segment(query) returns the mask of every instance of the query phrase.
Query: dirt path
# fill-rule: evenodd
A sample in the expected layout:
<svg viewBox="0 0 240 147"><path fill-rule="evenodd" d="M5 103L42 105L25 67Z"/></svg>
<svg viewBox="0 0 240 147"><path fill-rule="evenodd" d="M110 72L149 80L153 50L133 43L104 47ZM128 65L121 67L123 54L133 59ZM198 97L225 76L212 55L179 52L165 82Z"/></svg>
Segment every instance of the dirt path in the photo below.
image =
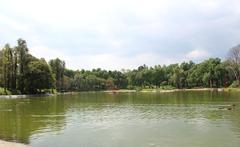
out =
<svg viewBox="0 0 240 147"><path fill-rule="evenodd" d="M0 141L0 147L29 147L29 146L17 143L9 142L1 140Z"/></svg>

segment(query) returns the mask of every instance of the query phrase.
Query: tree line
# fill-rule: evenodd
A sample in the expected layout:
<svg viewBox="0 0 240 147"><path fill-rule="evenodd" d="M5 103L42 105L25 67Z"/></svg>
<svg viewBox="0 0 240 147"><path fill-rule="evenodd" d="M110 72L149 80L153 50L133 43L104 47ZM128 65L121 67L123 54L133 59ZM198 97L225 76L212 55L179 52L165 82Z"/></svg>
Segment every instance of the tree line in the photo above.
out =
<svg viewBox="0 0 240 147"><path fill-rule="evenodd" d="M60 92L69 91L107 90L118 89L128 89L151 88L193 88L198 87L215 88L232 86L233 87L238 87L240 80L240 45L237 46L230 49L226 59L222 61L220 58L210 58L200 63L195 63L191 61L178 64L162 65L157 65L153 67L149 67L145 65L140 66L136 69L130 70L113 71L100 69L84 70L70 70L65 67L65 62L59 58L53 59L48 62L43 58L39 59L30 54L25 40L19 39L17 42L17 46L12 47L7 43L0 52L0 85L5 93L9 92L13 94L26 94L49 93L56 91Z"/></svg>

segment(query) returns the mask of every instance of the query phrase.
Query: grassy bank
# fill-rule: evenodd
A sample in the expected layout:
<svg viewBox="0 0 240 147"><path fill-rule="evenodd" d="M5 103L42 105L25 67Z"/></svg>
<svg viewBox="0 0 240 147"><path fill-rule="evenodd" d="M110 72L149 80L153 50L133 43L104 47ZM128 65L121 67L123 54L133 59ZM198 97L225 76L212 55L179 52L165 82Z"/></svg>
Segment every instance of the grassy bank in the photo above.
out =
<svg viewBox="0 0 240 147"><path fill-rule="evenodd" d="M230 92L234 92L232 91L236 92L240 92L240 88L199 88L183 89L164 89L158 88L155 88L151 89L143 89L138 92L170 92L185 91L214 91L223 92L221 91Z"/></svg>
<svg viewBox="0 0 240 147"><path fill-rule="evenodd" d="M12 92L9 90L5 89L2 87L0 87L0 96L3 95L24 95L26 94L22 94L18 91ZM37 95L52 94L57 94L57 90L55 89L41 89L43 90L39 90L36 94L31 94L33 95ZM32 95L30 94L29 94L27 95Z"/></svg>
<svg viewBox="0 0 240 147"><path fill-rule="evenodd" d="M171 89L153 88L145 88L147 89L142 89L132 90L126 89L112 90L94 91L89 91L73 92L55 93L54 94L50 93L46 94L42 94L26 95L10 95L12 94L4 95L0 95L0 98L19 98L36 97L52 96L61 95L76 95L80 93L104 92L107 93L130 93L134 92L151 93L164 93L173 92L190 91L209 91L226 92L240 92L240 88L201 88L183 89Z"/></svg>
<svg viewBox="0 0 240 147"><path fill-rule="evenodd" d="M106 90L102 92L106 92L113 93L130 92L144 92L148 93L146 92L152 93L157 92L161 93L170 92L187 91L213 91L224 92L222 91L227 92L240 92L240 88L199 88L183 89L177 89L172 87L166 88L166 87L164 88L146 88L140 89L140 88L133 90L126 89L112 90Z"/></svg>

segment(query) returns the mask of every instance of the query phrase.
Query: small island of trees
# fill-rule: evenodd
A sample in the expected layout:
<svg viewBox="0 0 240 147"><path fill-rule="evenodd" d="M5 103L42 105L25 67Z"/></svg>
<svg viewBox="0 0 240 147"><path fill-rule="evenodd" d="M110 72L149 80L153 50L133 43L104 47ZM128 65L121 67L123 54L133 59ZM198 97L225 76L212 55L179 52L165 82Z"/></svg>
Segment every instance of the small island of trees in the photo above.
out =
<svg viewBox="0 0 240 147"><path fill-rule="evenodd" d="M220 58L210 58L200 63L195 63L191 61L178 64L162 65L156 65L153 67L149 67L145 65L140 66L136 69L130 70L113 71L109 70L96 69L88 70L73 70L65 68L65 62L59 58L53 59L48 62L43 58L39 59L30 54L25 40L19 39L17 42L17 46L12 47L7 43L0 51L0 94L33 94L50 93L72 91L89 91L121 89L131 89L152 88L171 89L175 88L179 89L188 88L209 88L232 87L238 87L240 79L240 45L237 46L230 49L226 59L222 61Z"/></svg>

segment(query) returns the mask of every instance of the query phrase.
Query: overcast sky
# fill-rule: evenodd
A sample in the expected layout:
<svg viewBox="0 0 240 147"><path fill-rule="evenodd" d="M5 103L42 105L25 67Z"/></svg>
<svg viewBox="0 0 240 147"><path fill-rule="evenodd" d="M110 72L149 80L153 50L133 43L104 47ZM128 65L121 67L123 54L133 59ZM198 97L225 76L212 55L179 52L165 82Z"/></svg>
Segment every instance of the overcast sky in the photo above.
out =
<svg viewBox="0 0 240 147"><path fill-rule="evenodd" d="M58 57L65 60L68 68L77 69L90 69L99 67L105 69L128 69L135 68L143 64L151 66L157 64L167 64L191 60L198 62L210 57L216 57L225 58L228 49L240 43L240 0L117 0L23 0L0 0L0 46L9 43L15 46L17 38L22 38L27 41L30 51L34 56L47 58L47 60Z"/></svg>

